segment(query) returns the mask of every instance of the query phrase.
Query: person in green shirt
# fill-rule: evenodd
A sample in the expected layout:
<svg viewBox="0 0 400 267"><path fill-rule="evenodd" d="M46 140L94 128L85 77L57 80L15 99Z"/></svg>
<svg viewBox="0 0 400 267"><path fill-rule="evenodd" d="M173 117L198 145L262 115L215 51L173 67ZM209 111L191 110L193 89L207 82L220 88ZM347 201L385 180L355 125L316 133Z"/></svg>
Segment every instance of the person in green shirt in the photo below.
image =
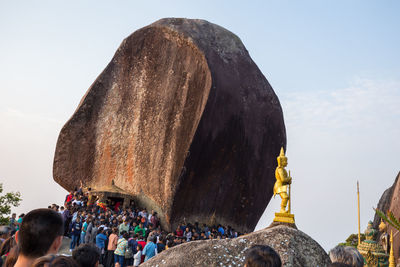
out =
<svg viewBox="0 0 400 267"><path fill-rule="evenodd" d="M122 232L126 232L129 233L129 225L127 220L123 220L125 221L121 224L120 224L118 228L119 232L119 236L121 236Z"/></svg>
<svg viewBox="0 0 400 267"><path fill-rule="evenodd" d="M142 223L139 223L139 225L135 227L134 232L136 234L142 234L142 236L145 236L145 230Z"/></svg>
<svg viewBox="0 0 400 267"><path fill-rule="evenodd" d="M23 212L20 216L19 214L19 217L17 221L16 222L16 229L14 230L18 231L19 230L23 220L23 218L25 214Z"/></svg>

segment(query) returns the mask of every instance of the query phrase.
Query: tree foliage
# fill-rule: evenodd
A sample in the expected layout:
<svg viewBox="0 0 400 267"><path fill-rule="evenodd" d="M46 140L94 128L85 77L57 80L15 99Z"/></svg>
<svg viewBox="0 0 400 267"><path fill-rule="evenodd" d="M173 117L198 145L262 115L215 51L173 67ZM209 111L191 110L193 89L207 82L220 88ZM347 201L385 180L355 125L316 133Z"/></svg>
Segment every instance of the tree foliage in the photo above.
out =
<svg viewBox="0 0 400 267"><path fill-rule="evenodd" d="M351 234L346 240L346 242L340 243L337 245L346 246L351 246L357 248L358 242L358 234ZM365 234L362 233L361 232L360 237L361 242L365 240Z"/></svg>
<svg viewBox="0 0 400 267"><path fill-rule="evenodd" d="M11 212L11 207L18 207L22 199L21 196L20 192L12 192L4 193L3 195L3 184L0 183L0 225L4 225L9 224L9 216Z"/></svg>

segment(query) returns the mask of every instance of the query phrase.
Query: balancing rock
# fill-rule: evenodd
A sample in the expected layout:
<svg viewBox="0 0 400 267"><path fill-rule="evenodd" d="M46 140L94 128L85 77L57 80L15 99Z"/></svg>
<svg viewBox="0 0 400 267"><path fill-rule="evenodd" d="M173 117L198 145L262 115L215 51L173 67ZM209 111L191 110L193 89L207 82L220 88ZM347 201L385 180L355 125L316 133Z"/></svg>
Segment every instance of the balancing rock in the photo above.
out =
<svg viewBox="0 0 400 267"><path fill-rule="evenodd" d="M167 18L160 20L133 33L123 41L109 64L87 91L75 112L60 132L55 153L53 169L54 180L69 191L79 185L79 181L95 189L104 188L113 184L135 198L140 205L158 212L163 228L171 230L180 222L219 223L232 226L239 231L249 232L253 230L272 196L276 159L281 147L286 145L286 136L282 110L278 99L267 80L250 57L248 52L238 37L220 26L201 20Z"/></svg>

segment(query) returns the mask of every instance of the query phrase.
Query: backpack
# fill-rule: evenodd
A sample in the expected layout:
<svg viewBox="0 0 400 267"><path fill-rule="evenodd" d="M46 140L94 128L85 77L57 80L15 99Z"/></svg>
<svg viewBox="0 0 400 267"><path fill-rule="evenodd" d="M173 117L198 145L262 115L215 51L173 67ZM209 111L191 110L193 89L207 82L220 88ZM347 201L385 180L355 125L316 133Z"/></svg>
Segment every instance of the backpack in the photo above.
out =
<svg viewBox="0 0 400 267"><path fill-rule="evenodd" d="M132 249L130 246L127 246L125 253L125 259L128 259L133 258L133 254Z"/></svg>

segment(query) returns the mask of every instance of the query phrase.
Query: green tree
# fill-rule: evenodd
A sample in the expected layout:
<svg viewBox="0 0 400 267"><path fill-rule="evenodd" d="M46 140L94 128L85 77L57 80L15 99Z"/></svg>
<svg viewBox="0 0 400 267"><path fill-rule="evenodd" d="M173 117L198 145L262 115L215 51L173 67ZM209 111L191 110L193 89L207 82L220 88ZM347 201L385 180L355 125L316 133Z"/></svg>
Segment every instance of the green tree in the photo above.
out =
<svg viewBox="0 0 400 267"><path fill-rule="evenodd" d="M3 196L3 185L4 184L0 183L0 225L4 225L9 224L9 216L11 212L11 207L18 207L22 199L21 196L20 192L13 192L5 193Z"/></svg>
<svg viewBox="0 0 400 267"><path fill-rule="evenodd" d="M351 234L346 240L345 242L341 243L337 244L339 245L344 246L351 246L357 248L358 242L358 234ZM364 241L365 240L365 236L362 232L360 235L360 241Z"/></svg>

